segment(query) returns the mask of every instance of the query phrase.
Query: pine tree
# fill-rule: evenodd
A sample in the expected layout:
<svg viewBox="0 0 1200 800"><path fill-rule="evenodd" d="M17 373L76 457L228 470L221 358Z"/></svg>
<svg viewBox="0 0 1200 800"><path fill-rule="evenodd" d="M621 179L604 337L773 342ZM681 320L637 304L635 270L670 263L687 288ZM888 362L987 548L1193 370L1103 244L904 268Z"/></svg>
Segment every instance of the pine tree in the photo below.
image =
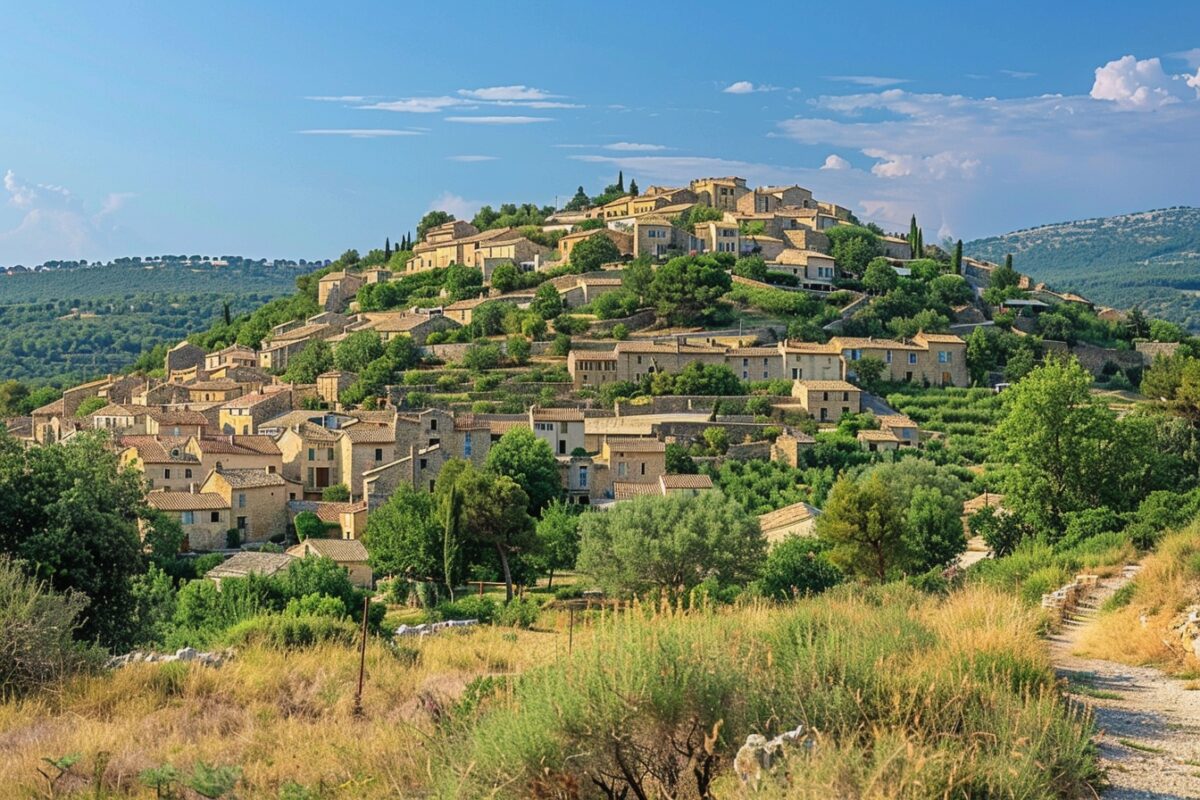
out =
<svg viewBox="0 0 1200 800"><path fill-rule="evenodd" d="M629 194L635 197L638 196L639 192L635 179L631 179L629 187Z"/></svg>
<svg viewBox="0 0 1200 800"><path fill-rule="evenodd" d="M624 186L623 171L619 171L618 179L617 184L617 188L619 192L624 193Z"/></svg>
<svg viewBox="0 0 1200 800"><path fill-rule="evenodd" d="M963 243L960 238L956 243L953 256L952 266L955 274L962 274Z"/></svg>
<svg viewBox="0 0 1200 800"><path fill-rule="evenodd" d="M385 238L385 260L390 260L391 253L390 238Z"/></svg>

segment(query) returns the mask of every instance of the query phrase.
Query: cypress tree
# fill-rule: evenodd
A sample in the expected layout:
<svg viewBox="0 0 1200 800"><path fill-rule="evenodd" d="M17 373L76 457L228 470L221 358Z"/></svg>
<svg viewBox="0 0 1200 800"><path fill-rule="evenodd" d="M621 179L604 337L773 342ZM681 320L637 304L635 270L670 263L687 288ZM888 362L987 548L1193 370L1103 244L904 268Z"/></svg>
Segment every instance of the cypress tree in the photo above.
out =
<svg viewBox="0 0 1200 800"><path fill-rule="evenodd" d="M1007 253L1005 257L1004 265L1007 270L1012 270L1013 266L1013 258L1011 253Z"/></svg>
<svg viewBox="0 0 1200 800"><path fill-rule="evenodd" d="M390 237L385 239L385 259L390 259L391 254Z"/></svg>
<svg viewBox="0 0 1200 800"><path fill-rule="evenodd" d="M624 188L623 171L619 171L617 186L618 192L624 193Z"/></svg>
<svg viewBox="0 0 1200 800"><path fill-rule="evenodd" d="M952 264L955 274L962 274L963 241L960 238L956 243L954 251Z"/></svg>
<svg viewBox="0 0 1200 800"><path fill-rule="evenodd" d="M631 179L629 187L629 193L634 197L638 196L639 192L635 179Z"/></svg>
<svg viewBox="0 0 1200 800"><path fill-rule="evenodd" d="M908 240L914 258L918 257L916 253L918 230L915 214L913 214L910 221L910 228Z"/></svg>
<svg viewBox="0 0 1200 800"><path fill-rule="evenodd" d="M223 318L225 325L231 325L231 315L230 306L229 302L223 302Z"/></svg>

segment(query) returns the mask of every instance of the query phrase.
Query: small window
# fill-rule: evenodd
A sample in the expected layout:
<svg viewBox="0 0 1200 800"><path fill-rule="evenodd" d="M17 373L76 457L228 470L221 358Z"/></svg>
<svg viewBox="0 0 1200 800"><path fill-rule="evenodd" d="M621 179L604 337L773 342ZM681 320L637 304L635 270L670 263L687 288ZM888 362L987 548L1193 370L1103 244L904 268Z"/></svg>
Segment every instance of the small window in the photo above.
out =
<svg viewBox="0 0 1200 800"><path fill-rule="evenodd" d="M246 507L246 497L245 493L238 493L238 507L242 508Z"/></svg>
<svg viewBox="0 0 1200 800"><path fill-rule="evenodd" d="M307 453L307 457L309 461L315 461L315 448L309 448Z"/></svg>
<svg viewBox="0 0 1200 800"><path fill-rule="evenodd" d="M169 468L165 468L164 471L164 479L170 480L171 476L171 471Z"/></svg>
<svg viewBox="0 0 1200 800"><path fill-rule="evenodd" d="M181 514L181 524L188 525L195 523L194 512L189 510L190 511L183 511Z"/></svg>
<svg viewBox="0 0 1200 800"><path fill-rule="evenodd" d="M375 448L374 459L377 462L382 461L383 457L383 448Z"/></svg>
<svg viewBox="0 0 1200 800"><path fill-rule="evenodd" d="M185 479L189 479L193 477L193 473L191 469L186 467L185 472Z"/></svg>
<svg viewBox="0 0 1200 800"><path fill-rule="evenodd" d="M917 364L917 353L909 353L908 362L911 366Z"/></svg>
<svg viewBox="0 0 1200 800"><path fill-rule="evenodd" d="M210 515L210 522L215 523L220 523L220 511L212 511Z"/></svg>
<svg viewBox="0 0 1200 800"><path fill-rule="evenodd" d="M430 420L430 431L434 431L438 430L438 421L435 417Z"/></svg>
<svg viewBox="0 0 1200 800"><path fill-rule="evenodd" d="M326 458L330 461L334 460L334 450L331 448L327 448L326 453Z"/></svg>

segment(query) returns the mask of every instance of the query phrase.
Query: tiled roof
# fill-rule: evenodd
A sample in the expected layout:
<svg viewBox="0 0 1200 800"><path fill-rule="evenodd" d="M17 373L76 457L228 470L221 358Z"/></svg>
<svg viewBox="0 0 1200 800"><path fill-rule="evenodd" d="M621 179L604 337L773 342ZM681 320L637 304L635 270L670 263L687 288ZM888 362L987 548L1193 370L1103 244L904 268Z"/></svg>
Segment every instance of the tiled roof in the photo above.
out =
<svg viewBox="0 0 1200 800"><path fill-rule="evenodd" d="M536 421L556 421L579 422L583 421L584 417L583 412L576 408L536 408L531 410L532 418Z"/></svg>
<svg viewBox="0 0 1200 800"><path fill-rule="evenodd" d="M795 383L809 390L822 391L852 391L856 392L860 391L859 387L845 381L837 380L802 380Z"/></svg>
<svg viewBox="0 0 1200 800"><path fill-rule="evenodd" d="M430 321L433 317L428 315L412 314L405 313L388 317L370 325L374 330L385 333L410 331L419 326Z"/></svg>
<svg viewBox="0 0 1200 800"><path fill-rule="evenodd" d="M674 474L660 476L659 481L664 491L675 489L710 489L714 487L711 478L707 475L689 475Z"/></svg>
<svg viewBox="0 0 1200 800"><path fill-rule="evenodd" d="M611 451L632 452L665 452L665 443L656 439L647 437L609 437L604 441Z"/></svg>
<svg viewBox="0 0 1200 800"><path fill-rule="evenodd" d="M876 418L881 426L886 427L915 428L919 426L910 418L904 415L896 414L898 415L882 415Z"/></svg>
<svg viewBox="0 0 1200 800"><path fill-rule="evenodd" d="M949 334L926 333L922 332L913 338L919 338L929 342L942 343L965 344L964 340L955 335Z"/></svg>
<svg viewBox="0 0 1200 800"><path fill-rule="evenodd" d="M488 420L487 424L492 434L502 434L515 428L521 427L528 428L529 423L527 419L519 420Z"/></svg>
<svg viewBox="0 0 1200 800"><path fill-rule="evenodd" d="M64 401L61 398L50 403L38 408L31 412L33 416L58 416L65 413Z"/></svg>
<svg viewBox="0 0 1200 800"><path fill-rule="evenodd" d="M311 538L287 550L289 554L299 556L307 549L314 551L320 556L329 558L339 563L356 562L361 562L365 563L368 559L368 553L361 541L353 539L321 539Z"/></svg>
<svg viewBox="0 0 1200 800"><path fill-rule="evenodd" d="M390 427L359 424L342 429L341 434L354 443L394 443L396 438L395 433Z"/></svg>
<svg viewBox="0 0 1200 800"><path fill-rule="evenodd" d="M154 420L161 426L168 425L205 426L209 425L209 421L202 413L188 410L166 410L150 409L148 413L150 418Z"/></svg>
<svg viewBox="0 0 1200 800"><path fill-rule="evenodd" d="M821 511L808 503L798 502L770 512L763 514L758 517L760 528L764 531L789 525L819 516Z"/></svg>
<svg viewBox="0 0 1200 800"><path fill-rule="evenodd" d="M617 481L613 483L613 489L614 499L619 500L623 500L642 495L653 495L661 493L661 486L657 483L642 483L622 481Z"/></svg>
<svg viewBox="0 0 1200 800"><path fill-rule="evenodd" d="M130 406L113 403L105 406L87 416L93 417L98 416L124 416L139 417L148 415L148 408L144 406Z"/></svg>
<svg viewBox="0 0 1200 800"><path fill-rule="evenodd" d="M174 439L166 437L158 438L146 435L144 436L126 436L119 439L122 446L129 448L134 448L137 452L139 459L146 463L188 463L195 464L199 463L199 459L185 450L187 439Z"/></svg>
<svg viewBox="0 0 1200 800"><path fill-rule="evenodd" d="M895 340L858 337L834 337L829 343L839 349L884 349L917 350L923 349L915 345Z"/></svg>
<svg viewBox="0 0 1200 800"><path fill-rule="evenodd" d="M895 434L890 431L880 430L860 430L857 434L857 438L861 441L894 442L899 442L899 438Z"/></svg>
<svg viewBox="0 0 1200 800"><path fill-rule="evenodd" d="M245 455L279 455L281 451L273 439L269 436L257 435L232 435L221 437L205 437L196 439L197 444L202 453Z"/></svg>
<svg viewBox="0 0 1200 800"><path fill-rule="evenodd" d="M226 378L220 379L196 381L185 385L189 391L226 391L239 388L242 385L233 380Z"/></svg>
<svg viewBox="0 0 1200 800"><path fill-rule="evenodd" d="M330 326L323 323L301 325L303 326L284 332L272 337L271 344L296 341L310 338L323 331L329 330Z"/></svg>
<svg viewBox="0 0 1200 800"><path fill-rule="evenodd" d="M228 401L222 405L223 408L250 408L267 401L272 400L281 395L281 390L275 391L259 391L246 394Z"/></svg>
<svg viewBox="0 0 1200 800"><path fill-rule="evenodd" d="M803 353L826 354L833 355L840 352L836 346L828 343L806 342L798 342L789 340L784 343L784 351L787 353Z"/></svg>
<svg viewBox="0 0 1200 800"><path fill-rule="evenodd" d="M251 574L258 574L266 576L271 576L288 568L294 559L292 555L285 553L239 552L221 564L213 568L206 573L206 578L230 578L245 577Z"/></svg>
<svg viewBox="0 0 1200 800"><path fill-rule="evenodd" d="M220 494L208 492L200 493L172 491L153 491L146 494L147 503L152 507L161 511L217 510L228 509L229 505Z"/></svg>
<svg viewBox="0 0 1200 800"><path fill-rule="evenodd" d="M777 348L764 346L747 347L731 348L725 352L730 356L751 357L776 356L780 353Z"/></svg>
<svg viewBox="0 0 1200 800"><path fill-rule="evenodd" d="M218 469L214 472L223 478L234 489L254 488L285 485L285 481L279 473L271 473L264 469L250 468L242 468L238 469Z"/></svg>

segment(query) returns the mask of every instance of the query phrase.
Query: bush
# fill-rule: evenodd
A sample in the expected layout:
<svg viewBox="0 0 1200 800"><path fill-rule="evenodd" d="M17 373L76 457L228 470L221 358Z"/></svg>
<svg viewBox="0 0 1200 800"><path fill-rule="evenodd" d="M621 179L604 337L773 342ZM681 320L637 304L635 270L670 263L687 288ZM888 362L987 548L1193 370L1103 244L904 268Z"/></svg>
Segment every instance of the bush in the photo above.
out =
<svg viewBox="0 0 1200 800"><path fill-rule="evenodd" d="M517 598L500 607L494 621L500 625L527 629L532 627L536 622L540 613L540 605L532 598Z"/></svg>
<svg viewBox="0 0 1200 800"><path fill-rule="evenodd" d="M241 543L241 538L240 531L236 528L232 528L226 531L226 549L235 549L240 547Z"/></svg>
<svg viewBox="0 0 1200 800"><path fill-rule="evenodd" d="M818 594L844 580L841 571L826 558L827 546L817 539L795 536L786 539L773 547L768 554L758 584L759 590L763 596L776 600L790 600L800 597Z"/></svg>
<svg viewBox="0 0 1200 800"><path fill-rule="evenodd" d="M497 617L497 603L489 597L463 597L455 602L443 602L436 607L435 612L438 617L445 620L456 620L475 619L484 624L489 624L495 621Z"/></svg>
<svg viewBox="0 0 1200 800"><path fill-rule="evenodd" d="M59 684L70 675L97 666L104 653L99 648L75 641L73 637L87 604L86 597L77 593L59 594L22 572L18 563L0 555L0 698L8 698L25 694L44 686Z"/></svg>
<svg viewBox="0 0 1200 800"><path fill-rule="evenodd" d="M312 646L319 643L330 642L348 645L355 642L359 633L358 625L346 618L334 618L329 616L265 614L246 619L234 625L227 630L223 638L229 644L236 647L259 646L277 649L293 649Z"/></svg>

